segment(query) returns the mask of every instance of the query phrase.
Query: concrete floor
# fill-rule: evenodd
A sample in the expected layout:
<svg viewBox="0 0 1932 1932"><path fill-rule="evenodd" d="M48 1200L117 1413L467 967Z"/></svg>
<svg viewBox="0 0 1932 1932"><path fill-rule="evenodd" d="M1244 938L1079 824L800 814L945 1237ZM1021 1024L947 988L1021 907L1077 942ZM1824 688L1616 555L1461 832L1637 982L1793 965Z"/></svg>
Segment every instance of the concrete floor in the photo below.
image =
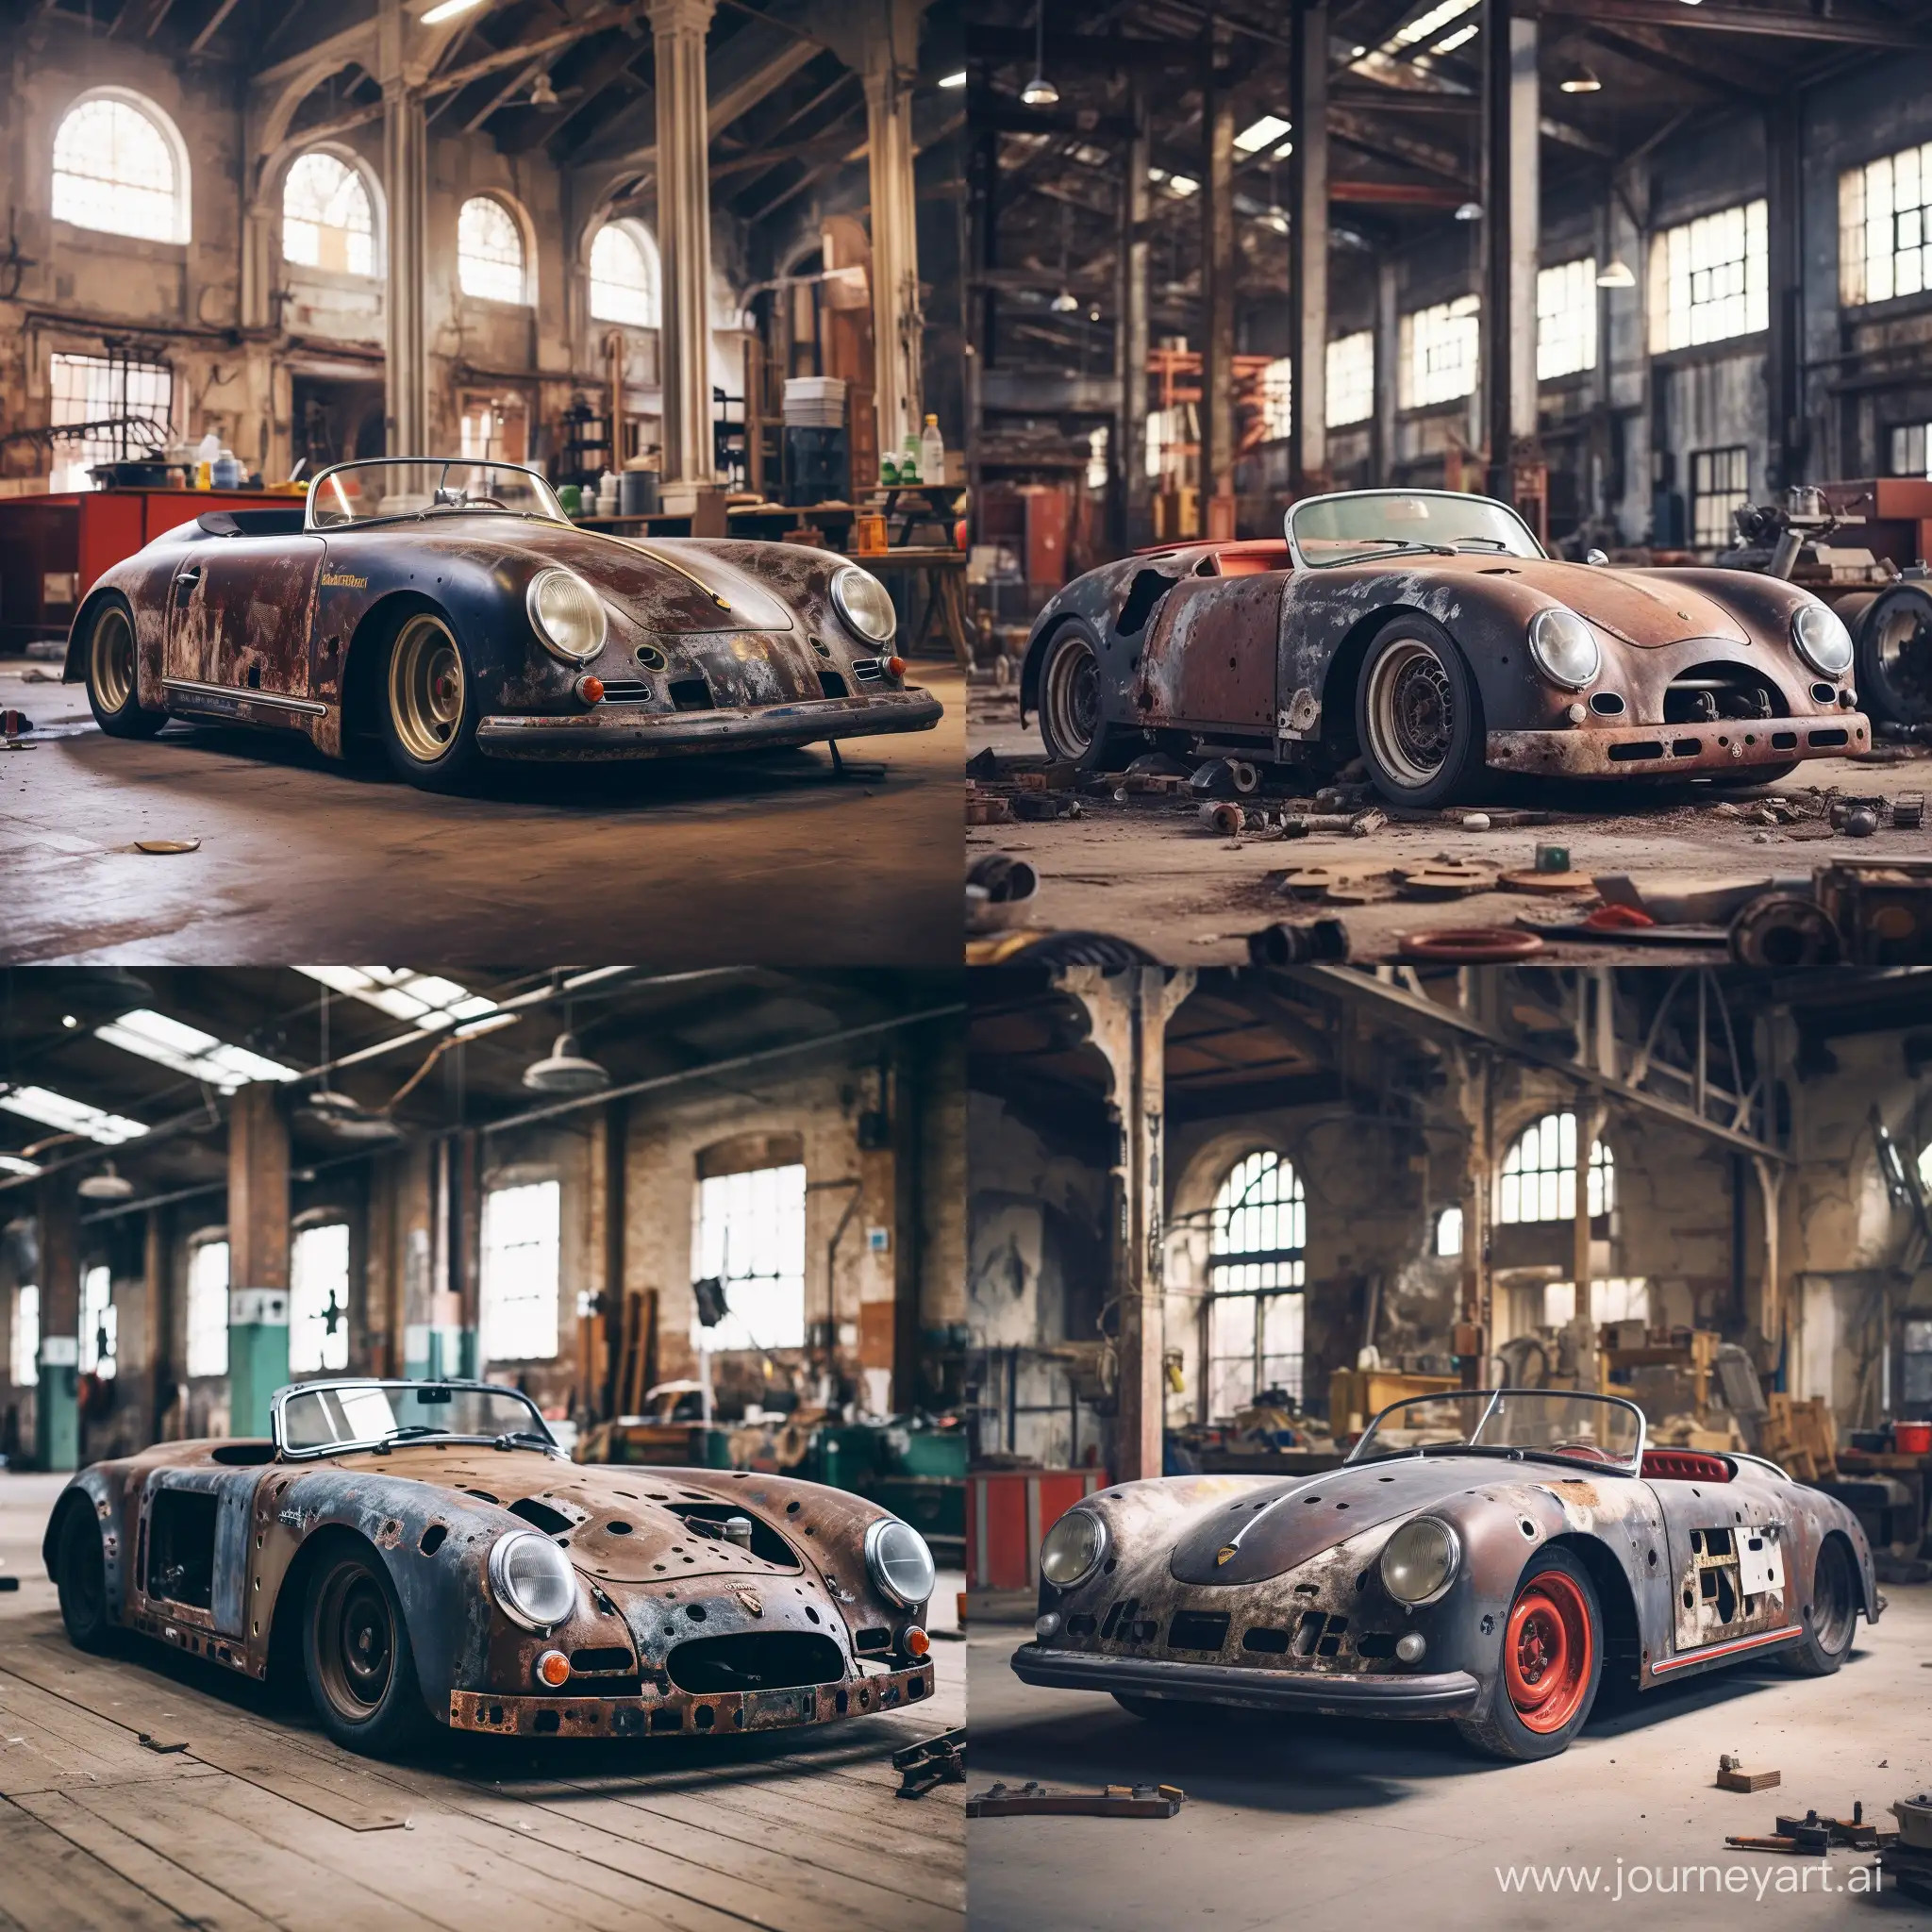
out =
<svg viewBox="0 0 1932 1932"><path fill-rule="evenodd" d="M1341 916L1357 958L1391 958L1405 935L1451 925L1513 925L1520 916L1552 921L1564 906L1594 904L1589 892L1559 900L1498 891L1434 904L1395 899L1341 908L1283 898L1268 877L1288 868L1326 863L1380 870L1446 858L1503 870L1529 870L1538 842L1567 843L1577 872L1629 874L1640 883L1668 878L1736 881L1801 877L1834 858L1932 856L1932 830L1878 832L1871 837L1810 839L1711 813L1713 803L1749 804L1757 795L1688 786L1650 789L1633 786L1610 802L1602 787L1521 793L1509 802L1518 808L1558 807L1551 823L1541 826L1465 831L1459 809L1432 824L1391 824L1372 837L1319 836L1291 841L1249 834L1235 842L1201 828L1196 804L1161 797L1082 800L1083 818L969 827L968 858L994 851L1023 853L1041 875L1034 926L1107 932L1133 941L1171 964L1224 964L1243 961L1246 934L1278 921ZM1932 791L1932 749L1899 746L1897 762L1810 761L1768 794L1813 787L1872 796ZM1009 772L1046 763L1035 720L1021 727L1015 692L974 686L967 729L969 756L991 747ZM1726 958L1724 947L1550 941L1548 960L1654 965L1708 963Z"/></svg>
<svg viewBox="0 0 1932 1932"><path fill-rule="evenodd" d="M0 932L0 962L277 963L415 957L453 962L515 955L653 963L952 964L958 962L963 683L952 666L920 664L914 674L947 708L934 731L856 741L844 749L885 773L835 781L824 746L766 756L549 770L504 765L487 795L448 799L323 759L300 738L175 724L149 743L108 740L93 725L82 687L30 681L20 659L0 667L0 708L20 708L39 726L30 749L0 749L0 883L8 913ZM200 839L193 854L150 857L133 849L143 838Z"/></svg>
<svg viewBox="0 0 1932 1932"><path fill-rule="evenodd" d="M1172 1821L1006 1818L967 1824L972 1932L1172 1931L1176 1926L1353 1932L1386 1926L1423 1932L1658 1924L1713 1932L1728 1927L1930 1926L1932 1911L1890 1891L1875 1895L1843 1890L1873 1857L1840 1850L1824 1861L1727 1849L1724 1835L1768 1834L1781 1809L1848 1813L1855 1800L1890 1824L1889 1804L1931 1783L1932 1587L1890 1588L1886 1612L1836 1677L1807 1681L1744 1668L1647 1694L1629 1714L1592 1722L1564 1757L1537 1764L1505 1765L1474 1755L1451 1725L1239 1714L1203 1730L1153 1728L1099 1696L1026 1688L1009 1671L1009 1654L1030 1633L1002 1627L974 1633L968 1647L974 1790L991 1777L1091 1789L1105 1782L1176 1783L1189 1798ZM1598 1867L1596 1894L1507 1891L1496 1868ZM1782 1773L1782 1787L1751 1796L1718 1791L1713 1777L1722 1753ZM1676 1878L1685 1866L1743 1869L1748 1891L1720 1890L1721 1878ZM1628 1879L1632 1867L1662 1868L1661 1878Z"/></svg>
<svg viewBox="0 0 1932 1932"><path fill-rule="evenodd" d="M115 1657L88 1657L67 1644L38 1539L62 1477L0 1474L0 1572L24 1578L19 1593L0 1595L0 1932L148 1932L148 1928L312 1932L628 1932L641 1927L712 1932L958 1932L964 1922L963 1786L941 1786L915 1803L898 1800L891 1752L963 1722L963 1646L935 1645L939 1682L931 1706L796 1733L625 1744L535 1745L491 1738L437 1737L403 1762L379 1762L339 1751L303 1712L275 1707L256 1685L136 1640ZM158 1756L141 1733L185 1746ZM960 1580L942 1576L942 1603Z"/></svg>

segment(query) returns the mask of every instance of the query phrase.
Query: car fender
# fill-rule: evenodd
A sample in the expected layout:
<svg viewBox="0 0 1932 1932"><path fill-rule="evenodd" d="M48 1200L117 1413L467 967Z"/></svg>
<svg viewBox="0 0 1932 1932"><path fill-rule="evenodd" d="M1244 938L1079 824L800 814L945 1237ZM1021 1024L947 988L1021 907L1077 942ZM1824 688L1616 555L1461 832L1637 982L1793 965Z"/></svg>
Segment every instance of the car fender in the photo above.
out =
<svg viewBox="0 0 1932 1932"><path fill-rule="evenodd" d="M69 1516L77 1510L91 1513L97 1522L102 1541L108 1622L117 1625L125 1622L128 1580L134 1557L124 1505L124 1489L119 1463L96 1463L76 1474L57 1498L42 1541L42 1564L50 1580L59 1582L57 1566L59 1544Z"/></svg>
<svg viewBox="0 0 1932 1932"><path fill-rule="evenodd" d="M1024 727L1030 710L1037 709L1040 680L1047 649L1055 634L1070 620L1083 617L1100 637L1103 646L1099 695L1102 724L1133 726L1137 724L1130 695L1133 675L1138 666L1138 639L1124 639L1115 632L1114 620L1132 579L1144 569L1159 569L1158 563L1142 556L1130 556L1087 573L1057 592L1036 616L1022 661L1020 683L1020 722Z"/></svg>

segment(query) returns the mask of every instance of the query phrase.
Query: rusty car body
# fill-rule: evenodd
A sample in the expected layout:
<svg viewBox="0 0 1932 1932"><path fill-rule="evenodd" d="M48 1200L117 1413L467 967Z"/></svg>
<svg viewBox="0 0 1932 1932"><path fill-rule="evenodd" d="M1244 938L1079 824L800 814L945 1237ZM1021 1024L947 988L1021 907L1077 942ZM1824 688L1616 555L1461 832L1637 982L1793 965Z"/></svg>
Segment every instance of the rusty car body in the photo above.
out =
<svg viewBox="0 0 1932 1932"><path fill-rule="evenodd" d="M407 458L343 464L319 474L304 505L204 512L105 572L75 613L66 653L66 681L85 681L96 721L112 736L149 737L174 717L299 732L333 758L381 742L399 774L428 789L452 789L477 776L484 759L607 759L774 748L932 727L942 713L936 698L908 683L890 597L876 578L836 554L787 542L623 539L573 525L540 473L515 465Z"/></svg>
<svg viewBox="0 0 1932 1932"><path fill-rule="evenodd" d="M249 1678L306 1685L325 1729L350 1748L386 1755L437 1720L453 1729L513 1735L635 1738L714 1735L816 1724L903 1707L933 1693L922 1622L932 1560L917 1532L862 1498L802 1481L724 1470L581 1467L564 1457L527 1397L495 1385L396 1383L343 1378L284 1389L274 1400L274 1439L171 1442L80 1471L58 1499L42 1545L71 1641L89 1649L136 1632Z"/></svg>
<svg viewBox="0 0 1932 1932"><path fill-rule="evenodd" d="M1090 572L1056 593L1034 622L1021 673L1022 719L1036 710L1048 755L1096 769L1116 769L1145 745L1333 774L1359 754L1378 789L1395 803L1426 808L1472 798L1500 773L1552 778L1772 780L1808 758L1870 750L1872 726L1856 706L1851 638L1824 602L1781 578L1717 569L1624 569L1550 558L1508 507L1486 498L1432 491L1363 491L1303 499L1289 509L1282 542L1190 542L1131 556Z"/></svg>
<svg viewBox="0 0 1932 1932"><path fill-rule="evenodd" d="M1014 1654L1013 1670L1029 1684L1110 1692L1138 1716L1196 1715L1212 1706L1454 1721L1481 1750L1508 1758L1546 1757L1567 1747L1601 1692L1628 1693L1769 1654L1807 1675L1835 1672L1850 1648L1857 1614L1875 1622L1880 1607L1868 1543L1845 1506L1756 1457L1646 1446L1641 1412L1620 1399L1562 1391L1489 1391L1411 1399L1381 1412L1341 1467L1306 1478L1199 1474L1123 1484L1089 1496L1054 1525L1042 1546L1038 1638Z"/></svg>

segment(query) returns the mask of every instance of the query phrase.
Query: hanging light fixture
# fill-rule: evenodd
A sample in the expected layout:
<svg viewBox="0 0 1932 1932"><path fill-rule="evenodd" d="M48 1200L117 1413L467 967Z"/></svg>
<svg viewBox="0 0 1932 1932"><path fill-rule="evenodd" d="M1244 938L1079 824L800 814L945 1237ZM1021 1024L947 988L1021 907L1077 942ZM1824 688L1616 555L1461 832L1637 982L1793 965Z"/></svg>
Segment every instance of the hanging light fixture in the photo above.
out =
<svg viewBox="0 0 1932 1932"><path fill-rule="evenodd" d="M1069 264L1071 208L1063 201L1060 205L1060 289L1049 306L1053 313L1068 314L1076 311L1080 304L1070 289Z"/></svg>
<svg viewBox="0 0 1932 1932"><path fill-rule="evenodd" d="M610 1084L609 1071L583 1054L578 1037L567 1030L558 1036L548 1056L534 1062L524 1072L523 1084L535 1091L574 1096L599 1091Z"/></svg>
<svg viewBox="0 0 1932 1932"><path fill-rule="evenodd" d="M1632 270L1621 258L1613 258L1595 277L1595 286L1604 289L1627 289L1635 286L1636 278Z"/></svg>
<svg viewBox="0 0 1932 1932"><path fill-rule="evenodd" d="M1480 202L1469 199L1456 208L1454 217L1457 222L1474 222L1482 219L1484 211Z"/></svg>
<svg viewBox="0 0 1932 1932"><path fill-rule="evenodd" d="M1036 0L1036 59L1034 73L1023 89L1021 98L1024 104L1031 108L1043 108L1057 106L1059 100L1058 91L1052 81L1045 77L1043 71L1043 32L1044 0Z"/></svg>
<svg viewBox="0 0 1932 1932"><path fill-rule="evenodd" d="M532 87L529 101L530 106L541 108L547 108L557 106L558 98L547 71L540 72Z"/></svg>
<svg viewBox="0 0 1932 1932"><path fill-rule="evenodd" d="M1050 304L1051 311L1058 313L1073 313L1078 308L1079 305L1076 297L1067 288L1062 288Z"/></svg>
<svg viewBox="0 0 1932 1932"><path fill-rule="evenodd" d="M134 1183L119 1174L111 1160L105 1163L101 1172L88 1175L79 1182L76 1192L84 1198L94 1200L126 1200L134 1194Z"/></svg>
<svg viewBox="0 0 1932 1932"><path fill-rule="evenodd" d="M1570 94L1593 93L1602 90L1602 81L1588 65L1578 61L1573 63L1558 78L1557 85L1560 92Z"/></svg>

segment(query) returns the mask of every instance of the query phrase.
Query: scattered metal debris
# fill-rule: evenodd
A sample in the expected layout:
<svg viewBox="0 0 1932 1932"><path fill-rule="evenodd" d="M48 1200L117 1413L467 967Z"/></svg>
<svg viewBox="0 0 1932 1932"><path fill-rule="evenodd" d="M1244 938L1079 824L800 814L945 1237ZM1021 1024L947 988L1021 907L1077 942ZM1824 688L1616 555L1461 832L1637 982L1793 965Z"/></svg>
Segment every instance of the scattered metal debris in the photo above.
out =
<svg viewBox="0 0 1932 1932"><path fill-rule="evenodd" d="M140 1745L157 1754L167 1755L184 1753L188 1748L188 1740L184 1739L165 1739L141 1731L138 1735Z"/></svg>
<svg viewBox="0 0 1932 1932"><path fill-rule="evenodd" d="M1274 924L1250 934L1246 943L1251 963L1277 967L1295 964L1345 962L1351 954L1346 927L1340 919L1318 919L1306 924Z"/></svg>
<svg viewBox="0 0 1932 1932"><path fill-rule="evenodd" d="M1498 925L1445 928L1407 935L1399 942L1399 953L1403 958L1436 963L1482 965L1507 963L1529 958L1542 951L1545 942L1539 935Z"/></svg>
<svg viewBox="0 0 1932 1932"><path fill-rule="evenodd" d="M1760 1850L1798 1856L1826 1856L1832 1848L1870 1851L1890 1848L1901 1836L1898 1830L1865 1820L1861 1800L1856 1802L1850 1818L1824 1817L1812 1807L1802 1816L1779 1815L1773 1835L1726 1835L1725 1844L1736 1848ZM1744 1789L1734 1784L1725 1789Z"/></svg>
<svg viewBox="0 0 1932 1932"><path fill-rule="evenodd" d="M969 1818L1040 1815L1123 1817L1165 1819L1175 1816L1186 1796L1181 1788L1166 1785L1109 1785L1098 1791L1050 1790L1031 1780L1016 1789L999 1781L966 1801L966 1814Z"/></svg>
<svg viewBox="0 0 1932 1932"><path fill-rule="evenodd" d="M137 840L134 844L133 850L151 855L165 855L192 853L199 849L202 841L199 838L182 840L159 839Z"/></svg>
<svg viewBox="0 0 1932 1932"><path fill-rule="evenodd" d="M981 856L969 869L966 880L966 924L969 932L1000 931L1022 921L1030 914L1040 881L1032 864L1003 852Z"/></svg>
<svg viewBox="0 0 1932 1932"><path fill-rule="evenodd" d="M968 1733L964 1728L957 1728L893 1753L891 1762L902 1776L897 1797L919 1798L941 1784L964 1784L966 1774L966 1752Z"/></svg>

